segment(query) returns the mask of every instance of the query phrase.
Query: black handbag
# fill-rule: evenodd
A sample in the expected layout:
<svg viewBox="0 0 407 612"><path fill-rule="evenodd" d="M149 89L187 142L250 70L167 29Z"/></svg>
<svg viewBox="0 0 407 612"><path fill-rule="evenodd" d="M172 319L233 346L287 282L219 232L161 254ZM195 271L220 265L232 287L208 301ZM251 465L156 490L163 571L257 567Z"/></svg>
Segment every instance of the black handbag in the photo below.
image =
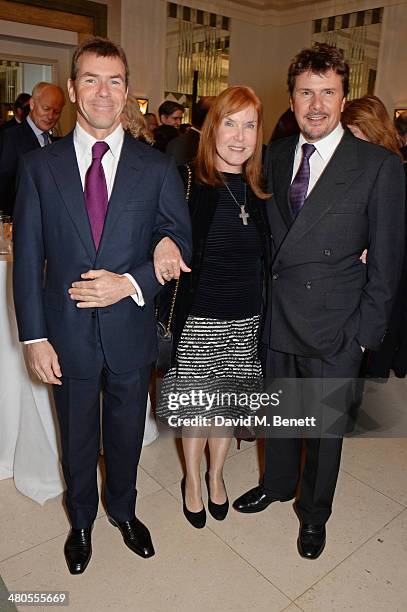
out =
<svg viewBox="0 0 407 612"><path fill-rule="evenodd" d="M175 303L179 285L180 279L177 279L171 300L167 322L165 323L160 317L159 309L156 309L156 324L158 348L158 356L156 362L156 370L161 373L164 374L170 369L172 361L173 345L173 334L171 328L173 318ZM190 166L186 165L188 173L188 181L186 191L186 200L189 201L190 193L192 182L192 172Z"/></svg>

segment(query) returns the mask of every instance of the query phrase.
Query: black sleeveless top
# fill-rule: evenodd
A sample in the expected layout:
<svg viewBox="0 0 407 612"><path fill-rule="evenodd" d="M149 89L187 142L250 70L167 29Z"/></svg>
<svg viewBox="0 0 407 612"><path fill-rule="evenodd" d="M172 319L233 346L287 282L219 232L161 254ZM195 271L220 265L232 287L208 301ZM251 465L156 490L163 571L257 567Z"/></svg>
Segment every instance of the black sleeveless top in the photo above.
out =
<svg viewBox="0 0 407 612"><path fill-rule="evenodd" d="M251 317L260 313L262 284L262 246L257 227L249 217L247 226L243 224L243 219L239 217L241 210L224 185L218 189L218 203L206 241L198 285L190 313L190 315L225 320L242 319ZM229 187L240 206L245 200L245 184L241 174L223 173Z"/></svg>

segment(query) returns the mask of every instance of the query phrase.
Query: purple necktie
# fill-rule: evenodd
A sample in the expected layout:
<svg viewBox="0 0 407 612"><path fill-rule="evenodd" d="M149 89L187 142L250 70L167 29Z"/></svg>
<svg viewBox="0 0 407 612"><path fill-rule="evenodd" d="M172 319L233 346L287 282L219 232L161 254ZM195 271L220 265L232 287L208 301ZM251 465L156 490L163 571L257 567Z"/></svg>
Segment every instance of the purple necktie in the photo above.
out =
<svg viewBox="0 0 407 612"><path fill-rule="evenodd" d="M94 144L92 148L92 163L87 172L85 182L84 194L86 206L96 250L98 249L103 229L108 203L108 194L105 176L102 164L102 159L104 155L109 149L108 144L103 141L99 141Z"/></svg>
<svg viewBox="0 0 407 612"><path fill-rule="evenodd" d="M314 145L305 142L302 146L303 157L297 173L290 187L289 194L293 215L296 217L303 205L307 194L310 176L310 168L309 159L316 149Z"/></svg>

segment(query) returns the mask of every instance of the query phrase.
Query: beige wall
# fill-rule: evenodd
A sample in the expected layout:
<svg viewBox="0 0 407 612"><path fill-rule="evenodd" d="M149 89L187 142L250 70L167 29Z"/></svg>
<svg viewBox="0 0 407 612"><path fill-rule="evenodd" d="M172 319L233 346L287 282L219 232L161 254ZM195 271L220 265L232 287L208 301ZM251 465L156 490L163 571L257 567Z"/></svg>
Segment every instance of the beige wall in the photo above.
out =
<svg viewBox="0 0 407 612"><path fill-rule="evenodd" d="M74 122L75 112L73 107L68 100L66 89L66 83L69 75L72 52L77 40L77 34L65 31L4 21L0 20L0 58L11 58L22 61L28 61L33 58L44 63L51 62L53 66L53 81L65 90L67 102L62 113L58 126L62 134L66 134L71 128Z"/></svg>
<svg viewBox="0 0 407 612"><path fill-rule="evenodd" d="M285 25L264 25L268 22L259 18L260 12L247 9L238 11L224 0L175 0L182 4L214 11L231 17L230 84L245 83L253 87L263 101L265 112L265 139L267 140L278 118L288 106L288 95L286 89L286 75L288 64L297 51L311 42L311 20L316 17L316 3L306 14L303 9L290 17L292 23ZM140 96L149 98L149 111L155 111L162 100L164 92L166 13L166 0L96 0L108 6L108 35L123 46L128 56L131 75L130 90ZM376 92L384 101L390 113L396 106L407 106L407 65L405 49L405 33L407 29L407 0L396 3L392 0L384 0L380 3L373 0L343 0L332 4L331 14L372 7L382 4L386 5L384 13ZM47 28L14 24L15 29L21 26L19 32L11 31L0 20L0 53L52 58L56 61L58 84L65 86L73 44L61 36L72 36L74 33L63 33ZM74 110L66 107L61 123L65 132L70 128L74 119ZM329 5L323 4L325 15Z"/></svg>
<svg viewBox="0 0 407 612"><path fill-rule="evenodd" d="M407 108L407 55L406 50L407 28L407 2L396 6L386 7L384 10L384 15L379 56L378 70L375 94L383 100L392 118L394 108Z"/></svg>
<svg viewBox="0 0 407 612"><path fill-rule="evenodd" d="M130 91L141 97L149 97L149 112L155 112L163 99L164 86L166 16L166 1L158 0L147 2L143 0L121 0L121 43L126 52L130 68Z"/></svg>
<svg viewBox="0 0 407 612"><path fill-rule="evenodd" d="M229 84L246 84L252 86L262 101L264 108L264 137L267 142L276 123L281 114L287 109L289 104L286 83L287 69L291 59L301 48L310 44L311 38L311 22L281 26L265 26L255 25L233 20L232 24L230 58L230 69Z"/></svg>
<svg viewBox="0 0 407 612"><path fill-rule="evenodd" d="M279 26L265 26L263 32L261 57L262 61L261 88L260 90L264 106L265 128L265 140L268 141L279 117L289 107L289 96L286 83L287 70L292 58L302 48L310 45L311 39L311 22L309 22Z"/></svg>

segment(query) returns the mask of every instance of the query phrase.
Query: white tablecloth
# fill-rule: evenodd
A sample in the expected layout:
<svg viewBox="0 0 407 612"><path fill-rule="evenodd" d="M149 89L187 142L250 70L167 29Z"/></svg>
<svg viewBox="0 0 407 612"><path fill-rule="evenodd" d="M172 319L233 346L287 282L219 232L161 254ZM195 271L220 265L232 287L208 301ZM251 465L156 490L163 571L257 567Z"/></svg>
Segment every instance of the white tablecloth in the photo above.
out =
<svg viewBox="0 0 407 612"><path fill-rule="evenodd" d="M52 391L48 386L38 382L28 375L21 345L18 340L12 294L12 262L11 257L0 256L0 479L14 478L15 485L20 492L36 501L41 503L60 494L64 488L63 478L58 458L58 443L55 410L53 406ZM146 428L143 444L148 444L156 438L158 433L149 402L147 407Z"/></svg>

